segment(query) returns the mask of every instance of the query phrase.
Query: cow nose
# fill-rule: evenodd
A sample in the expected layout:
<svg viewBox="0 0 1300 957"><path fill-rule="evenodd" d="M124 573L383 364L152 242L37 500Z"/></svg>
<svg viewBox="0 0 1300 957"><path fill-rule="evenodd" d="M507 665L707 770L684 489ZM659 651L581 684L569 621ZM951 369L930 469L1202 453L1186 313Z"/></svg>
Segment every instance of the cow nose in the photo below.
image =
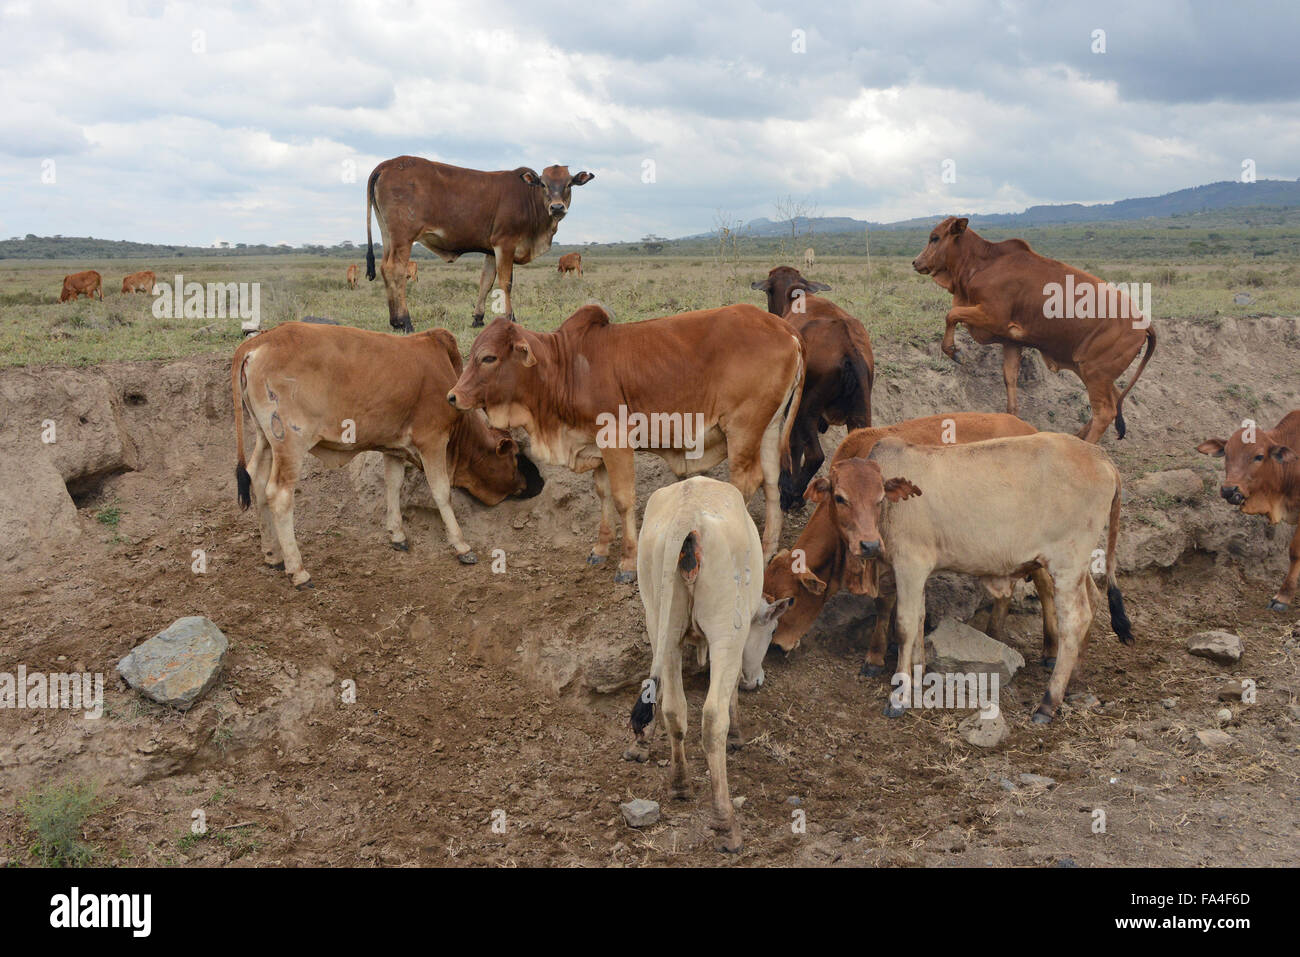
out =
<svg viewBox="0 0 1300 957"><path fill-rule="evenodd" d="M1235 485L1231 486L1226 485L1221 487L1221 496L1231 504L1239 504L1244 501L1244 497L1239 487Z"/></svg>
<svg viewBox="0 0 1300 957"><path fill-rule="evenodd" d="M874 541L859 541L861 557L871 559L877 557L880 551L880 543L878 539Z"/></svg>
<svg viewBox="0 0 1300 957"><path fill-rule="evenodd" d="M454 392L450 392L447 396L447 400L451 406L455 407L457 404L457 400Z"/></svg>
<svg viewBox="0 0 1300 957"><path fill-rule="evenodd" d="M552 215L561 215L565 212L566 208L563 203L552 203L549 208Z"/></svg>

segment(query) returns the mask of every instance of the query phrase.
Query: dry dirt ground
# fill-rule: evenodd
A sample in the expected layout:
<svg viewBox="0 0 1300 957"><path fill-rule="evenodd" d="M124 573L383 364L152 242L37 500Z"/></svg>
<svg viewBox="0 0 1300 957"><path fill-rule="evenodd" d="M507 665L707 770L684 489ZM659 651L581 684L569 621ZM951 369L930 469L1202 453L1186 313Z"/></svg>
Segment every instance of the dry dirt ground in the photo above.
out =
<svg viewBox="0 0 1300 957"><path fill-rule="evenodd" d="M1216 499L1216 464L1190 448L1252 413L1267 425L1300 402L1296 321L1258 319L1215 328L1167 323L1155 359L1128 404L1129 440L1105 439L1129 482L1156 469L1195 468L1205 483L1201 494L1134 496L1125 510L1123 584L1138 643L1126 649L1099 626L1071 690L1094 693L1100 706L1067 708L1046 728L1027 721L1047 678L1037 659L1041 633L1032 599L1016 603L1012 641L1029 663L1001 696L1012 735L996 750L974 749L956 731L963 712L915 711L893 722L881 716L889 684L857 676L870 611L848 597L791 656L769 655L766 685L740 700L745 747L728 758L746 844L738 858L720 856L706 827L707 777L697 734L707 675L688 676L692 801L669 801L663 736L647 765L622 762L628 714L649 659L638 592L584 563L598 517L590 480L547 468L542 496L485 510L457 492L456 509L483 562L467 568L454 561L436 514L419 506L417 481L408 477L407 554L387 548L371 471L310 466L297 494L297 536L317 589L301 593L259 560L255 517L236 508L228 362L220 357L98 366L68 384L55 369L0 374L6 429L39 429L42 394L62 390L65 417L92 378L107 394L130 468L73 483L77 513L46 523L58 532L26 545L11 532L0 581L0 670L104 672L107 713L97 721L62 712L0 712L0 858L12 865L31 861L18 798L43 782L95 780L112 803L85 825L99 863L209 865L1056 865L1293 865L1299 864L1297 618L1264 610L1286 566L1287 527L1273 538ZM115 664L130 648L183 615L209 616L231 640L223 679L187 714L150 704L117 680ZM1001 408L1000 358L966 341L968 364L955 369L933 349L888 349L876 396L877 422L958 408ZM1084 401L1077 380L1046 373L1035 360L1025 366L1022 413L1041 428L1075 428ZM1232 746L1206 751L1193 732L1215 727L1222 684L1246 676L1259 683L1255 704L1230 704ZM1229 669L1187 654L1187 635L1215 627L1239 632L1247 652ZM635 796L663 802L661 822L641 832L625 827L617 804ZM31 461L3 473L10 501L37 501ZM667 473L649 459L641 466L641 504ZM970 589L956 588L950 609L972 610ZM194 810L206 812L208 835L189 835ZM207 574L191 572L193 549L206 550ZM1053 786L1020 784L1021 772L1052 777ZM793 515L782 540L789 546L806 516ZM507 571L492 573L492 549L504 549ZM356 704L342 702L343 681L356 682Z"/></svg>

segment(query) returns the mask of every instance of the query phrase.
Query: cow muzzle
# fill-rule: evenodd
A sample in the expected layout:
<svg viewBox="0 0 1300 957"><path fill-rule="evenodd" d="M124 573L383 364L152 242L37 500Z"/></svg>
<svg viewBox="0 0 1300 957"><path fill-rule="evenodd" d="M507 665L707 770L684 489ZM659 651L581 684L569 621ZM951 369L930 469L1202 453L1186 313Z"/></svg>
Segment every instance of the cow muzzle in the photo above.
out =
<svg viewBox="0 0 1300 957"><path fill-rule="evenodd" d="M917 260L913 260L912 265L915 271L923 275L928 275L931 271L929 266L921 263Z"/></svg>
<svg viewBox="0 0 1300 957"><path fill-rule="evenodd" d="M562 203L552 203L549 207L549 211L552 217L561 218L567 213L567 207Z"/></svg>
<svg viewBox="0 0 1300 957"><path fill-rule="evenodd" d="M859 553L862 558L867 559L875 559L880 555L881 549L881 544L879 540L869 541L859 541Z"/></svg>
<svg viewBox="0 0 1300 957"><path fill-rule="evenodd" d="M1220 494L1226 501L1235 506L1240 506L1245 502L1246 497L1238 486L1231 486L1225 485L1221 487Z"/></svg>

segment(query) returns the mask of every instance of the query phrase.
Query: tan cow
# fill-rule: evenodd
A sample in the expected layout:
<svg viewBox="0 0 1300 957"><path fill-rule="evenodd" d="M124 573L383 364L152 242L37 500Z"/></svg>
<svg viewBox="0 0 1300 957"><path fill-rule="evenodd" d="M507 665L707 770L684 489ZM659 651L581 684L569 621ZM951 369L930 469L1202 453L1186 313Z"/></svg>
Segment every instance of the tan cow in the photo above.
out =
<svg viewBox="0 0 1300 957"><path fill-rule="evenodd" d="M358 277L359 269L357 264L350 264L347 269L346 274L348 287L355 290L358 285Z"/></svg>
<svg viewBox="0 0 1300 957"><path fill-rule="evenodd" d="M805 268L811 268L815 266L815 253L813 248L810 247L804 250L803 259Z"/></svg>
<svg viewBox="0 0 1300 957"><path fill-rule="evenodd" d="M156 281L155 272L148 270L144 270L127 275L123 280L121 290L122 294L141 292L152 294Z"/></svg>
<svg viewBox="0 0 1300 957"><path fill-rule="evenodd" d="M1119 472L1102 449L1069 435L1041 433L961 445L919 446L891 436L877 443L869 458L839 461L827 492L838 500L842 532L849 540L862 542L892 568L897 592L897 620L900 644L894 691L885 712L888 717L900 717L912 701L913 668L923 668L924 586L933 571L950 570L979 577L991 593L1009 595L1015 580L1041 566L1052 579L1057 615L1059 650L1044 697L1033 717L1035 723L1048 723L1056 713L1085 646L1094 611L1092 567L1097 542L1106 530L1105 567L1112 627L1123 643L1132 644L1133 636L1115 574L1121 491Z"/></svg>
<svg viewBox="0 0 1300 957"><path fill-rule="evenodd" d="M406 271L406 278L408 282L414 282L418 280L418 269L416 261L412 259L407 262Z"/></svg>
<svg viewBox="0 0 1300 957"><path fill-rule="evenodd" d="M89 299L93 299L97 295L102 302L102 275L93 269L65 276L59 302L74 301L82 295Z"/></svg>
<svg viewBox="0 0 1300 957"><path fill-rule="evenodd" d="M713 803L711 827L721 835L718 850L735 853L742 849L742 838L728 789L725 752L742 744L738 721L738 687L754 690L764 681L762 663L779 616L791 605L790 599L770 604L762 596L763 549L741 493L733 486L701 475L656 490L648 500L638 556L638 580L653 657L649 678L644 681L630 720L636 741L623 758L643 762L648 759L656 706L660 701L671 747L671 787L674 798L688 799L690 791L684 748L688 708L683 688L682 659L684 646L694 644L701 664L708 659L711 680L702 713L702 738L708 766Z"/></svg>
<svg viewBox="0 0 1300 957"><path fill-rule="evenodd" d="M604 563L620 512L623 527L622 558L615 582L632 582L636 573L636 481L634 450L652 451L663 458L679 477L706 471L726 458L731 481L748 501L761 485L765 493L766 518L763 535L765 554L775 553L782 522L778 491L779 469L789 464L789 434L804 376L803 345L788 323L746 303L616 325L600 305L584 305L552 333L534 333L500 316L475 339L464 372L447 398L458 409L486 408L490 422L501 428L524 427L531 436L530 451L542 461L581 472L592 471L603 508L599 536L587 562Z"/></svg>
<svg viewBox="0 0 1300 957"><path fill-rule="evenodd" d="M400 513L399 493L407 461L423 469L458 560L467 565L478 561L464 540L450 502L450 487L462 487L485 504L495 505L508 496L531 497L542 489L541 475L506 432L490 428L481 412L462 414L451 408L443 398L463 366L453 334L441 328L406 338L341 326L290 321L244 342L233 355L232 379L238 459L236 472L240 507L247 508L255 496L261 524L263 554L267 565L283 568L297 588L311 587L310 576L303 567L293 528L294 491L305 455L309 452L331 467L341 467L363 450L384 452L387 526L392 548L408 550ZM244 410L253 416L255 443L247 464L244 449Z"/></svg>
<svg viewBox="0 0 1300 957"><path fill-rule="evenodd" d="M558 265L558 272L562 276L568 273L576 273L577 277L582 277L583 273L582 268L582 258L581 253L573 252L564 255L560 257Z"/></svg>

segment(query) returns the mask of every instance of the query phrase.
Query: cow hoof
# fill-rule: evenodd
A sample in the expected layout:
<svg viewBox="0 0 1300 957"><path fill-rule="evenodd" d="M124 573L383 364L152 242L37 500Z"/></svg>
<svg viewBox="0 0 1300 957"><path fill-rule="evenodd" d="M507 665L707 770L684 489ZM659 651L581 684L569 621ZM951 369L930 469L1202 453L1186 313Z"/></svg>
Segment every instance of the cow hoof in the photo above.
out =
<svg viewBox="0 0 1300 957"><path fill-rule="evenodd" d="M593 552L589 554L586 560L587 565L598 566L605 563L607 556L602 555L598 555Z"/></svg>
<svg viewBox="0 0 1300 957"><path fill-rule="evenodd" d="M691 801L692 795L690 787L686 785L673 785L670 790L670 795L673 800L682 801Z"/></svg>
<svg viewBox="0 0 1300 957"><path fill-rule="evenodd" d="M409 552L409 543L405 540L400 542L389 542L391 548L398 551L405 552Z"/></svg>
<svg viewBox="0 0 1300 957"><path fill-rule="evenodd" d="M478 560L477 556L471 551L457 554L457 560L464 565L472 565L477 564Z"/></svg>
<svg viewBox="0 0 1300 957"><path fill-rule="evenodd" d="M1052 716L1044 713L1040 710L1033 713L1031 721L1035 724L1049 724L1052 720Z"/></svg>
<svg viewBox="0 0 1300 957"><path fill-rule="evenodd" d="M471 327L475 328L484 326L484 316L481 314L477 314L473 316Z"/></svg>
<svg viewBox="0 0 1300 957"><path fill-rule="evenodd" d="M744 742L740 739L728 739L726 746L727 752L737 752L743 749Z"/></svg>
<svg viewBox="0 0 1300 957"><path fill-rule="evenodd" d="M906 709L896 706L891 703L884 708L883 715L889 718L897 718L902 717L905 713Z"/></svg>
<svg viewBox="0 0 1300 957"><path fill-rule="evenodd" d="M310 579L306 581L295 585L295 589L300 591L314 589L316 584Z"/></svg>
<svg viewBox="0 0 1300 957"><path fill-rule="evenodd" d="M1041 663L1044 669L1049 670L1054 670L1056 663L1056 658L1052 657L1046 657L1042 659Z"/></svg>
<svg viewBox="0 0 1300 957"><path fill-rule="evenodd" d="M619 570L614 577L615 584L626 584L636 582L636 571L631 571Z"/></svg>
<svg viewBox="0 0 1300 957"><path fill-rule="evenodd" d="M649 757L649 750L633 747L629 747L623 751L622 756L623 760L640 763L644 763L648 761Z"/></svg>
<svg viewBox="0 0 1300 957"><path fill-rule="evenodd" d="M1268 610L1275 612L1284 612L1290 609L1288 605L1281 602L1275 598L1270 600L1268 607Z"/></svg>
<svg viewBox="0 0 1300 957"><path fill-rule="evenodd" d="M739 854L743 849L743 841L739 838L731 835L719 839L716 845L718 851L725 854Z"/></svg>
<svg viewBox="0 0 1300 957"><path fill-rule="evenodd" d="M868 663L864 663L860 668L859 675L866 677L877 677L883 673L884 669L883 665L877 665Z"/></svg>

